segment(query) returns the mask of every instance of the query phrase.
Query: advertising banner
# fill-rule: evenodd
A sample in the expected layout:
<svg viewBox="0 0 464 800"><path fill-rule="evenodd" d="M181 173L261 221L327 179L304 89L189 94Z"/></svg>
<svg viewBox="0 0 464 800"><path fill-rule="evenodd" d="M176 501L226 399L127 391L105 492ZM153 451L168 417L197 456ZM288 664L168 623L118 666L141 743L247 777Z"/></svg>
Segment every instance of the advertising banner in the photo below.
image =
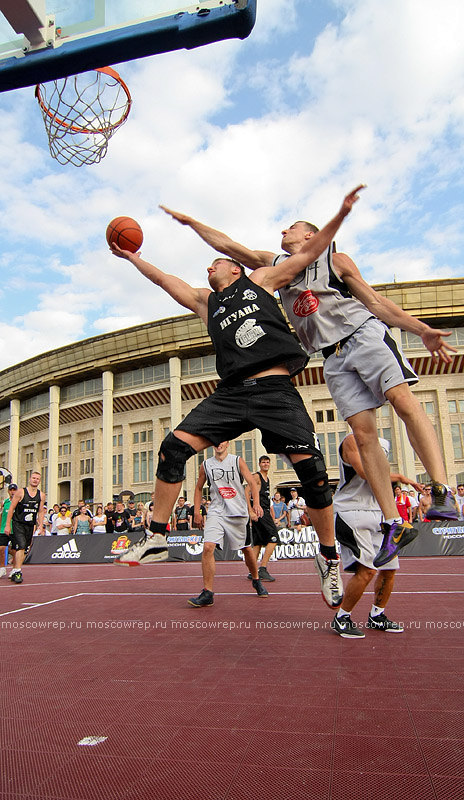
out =
<svg viewBox="0 0 464 800"><path fill-rule="evenodd" d="M101 534L78 536L60 536L34 537L32 547L26 558L26 563L35 564L92 563L110 563L140 537L139 533L131 537L126 534ZM464 521L440 523L416 523L420 533L413 542L400 552L402 557L415 556L464 555ZM271 557L271 561L312 558L317 550L317 536L313 528L309 526L298 532L290 529L279 530L280 541ZM169 557L168 561L200 561L203 548L203 532L198 530L173 533L168 536ZM223 551L216 549L216 560L230 561L244 558L242 552L232 551L226 543Z"/></svg>

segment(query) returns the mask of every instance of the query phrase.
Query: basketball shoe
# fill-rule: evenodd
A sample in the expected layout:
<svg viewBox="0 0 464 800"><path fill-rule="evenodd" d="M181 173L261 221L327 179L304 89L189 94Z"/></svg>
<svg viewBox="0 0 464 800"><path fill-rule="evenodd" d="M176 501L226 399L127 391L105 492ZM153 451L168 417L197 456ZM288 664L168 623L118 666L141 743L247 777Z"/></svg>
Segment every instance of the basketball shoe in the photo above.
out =
<svg viewBox="0 0 464 800"><path fill-rule="evenodd" d="M337 634L343 638L365 638L365 634L359 629L348 614L344 614L339 617L336 614L331 624L331 627Z"/></svg>
<svg viewBox="0 0 464 800"><path fill-rule="evenodd" d="M315 558L315 568L320 578L322 597L329 607L333 609L339 608L342 602L343 596L343 586L340 574L340 559L328 559L320 553L316 553Z"/></svg>
<svg viewBox="0 0 464 800"><path fill-rule="evenodd" d="M269 596L269 594L267 590L262 584L260 579L256 579L252 579L252 585L256 592L259 598L260 597L265 597Z"/></svg>
<svg viewBox="0 0 464 800"><path fill-rule="evenodd" d="M115 559L113 563L117 565L130 566L135 566L159 562L167 560L169 555L166 537L159 534L153 534L148 530L144 537L126 550L119 558Z"/></svg>
<svg viewBox="0 0 464 800"><path fill-rule="evenodd" d="M458 520L458 512L456 508L453 495L446 485L436 482L432 482L432 494L433 500L432 504L426 513L427 519L434 520Z"/></svg>
<svg viewBox="0 0 464 800"><path fill-rule="evenodd" d="M197 607L201 607L212 606L214 603L214 593L206 589L202 589L200 596L191 598L187 601L190 606Z"/></svg>
<svg viewBox="0 0 464 800"><path fill-rule="evenodd" d="M368 628L380 630L385 632L398 633L404 633L404 628L400 623L394 622L388 619L384 612L376 616L373 616L369 613L367 624Z"/></svg>
<svg viewBox="0 0 464 800"><path fill-rule="evenodd" d="M390 526L388 523L382 522L380 526L381 530L384 535L381 547L379 551L373 560L373 566L378 567L383 566L389 562L397 555L400 550L415 539L419 531L406 521L401 523L393 522Z"/></svg>

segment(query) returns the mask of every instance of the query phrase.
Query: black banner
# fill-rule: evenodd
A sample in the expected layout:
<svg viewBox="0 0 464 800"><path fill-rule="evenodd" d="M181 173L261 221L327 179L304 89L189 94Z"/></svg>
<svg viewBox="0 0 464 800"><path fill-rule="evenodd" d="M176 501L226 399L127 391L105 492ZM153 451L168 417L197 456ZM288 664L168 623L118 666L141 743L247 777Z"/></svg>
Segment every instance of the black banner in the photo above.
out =
<svg viewBox="0 0 464 800"><path fill-rule="evenodd" d="M25 561L30 564L111 563L135 541L141 537L139 533L131 538L125 534L98 534L78 536L46 536L34 537L32 547ZM441 523L416 523L420 533L413 542L401 551L401 557L416 556L464 555L464 521ZM291 559L312 558L317 548L317 537L312 527L306 527L299 532L288 529L279 530L280 541L271 557L272 561ZM203 548L203 532L198 530L175 532L168 536L169 557L167 561L200 561ZM231 551L226 541L224 550L215 550L217 560L229 561L243 559L241 552Z"/></svg>

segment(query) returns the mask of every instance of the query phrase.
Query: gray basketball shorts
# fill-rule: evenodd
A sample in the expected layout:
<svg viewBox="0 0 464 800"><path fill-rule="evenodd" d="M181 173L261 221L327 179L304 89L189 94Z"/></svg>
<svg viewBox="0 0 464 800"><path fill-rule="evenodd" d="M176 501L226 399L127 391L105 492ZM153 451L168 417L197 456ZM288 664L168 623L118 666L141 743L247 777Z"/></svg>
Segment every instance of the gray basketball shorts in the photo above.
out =
<svg viewBox="0 0 464 800"><path fill-rule="evenodd" d="M340 545L340 553L344 570L348 572L355 572L357 562L369 568L382 570L391 569L397 570L399 566L399 560L397 556L382 567L377 568L373 565L373 560L379 551L383 540L383 535L380 529L381 511L355 510L337 510L335 514L335 536Z"/></svg>
<svg viewBox="0 0 464 800"><path fill-rule="evenodd" d="M371 318L358 328L340 350L340 354L332 353L324 363L324 377L331 395L344 420L362 411L382 406L387 400L385 393L390 389L406 382L410 385L417 383L419 379L405 358L385 324L375 318Z"/></svg>
<svg viewBox="0 0 464 800"><path fill-rule="evenodd" d="M224 537L228 540L229 545L232 550L238 550L251 545L249 534L247 528L248 516L244 517L222 516L209 513L206 520L203 541L213 543L222 551L224 544Z"/></svg>

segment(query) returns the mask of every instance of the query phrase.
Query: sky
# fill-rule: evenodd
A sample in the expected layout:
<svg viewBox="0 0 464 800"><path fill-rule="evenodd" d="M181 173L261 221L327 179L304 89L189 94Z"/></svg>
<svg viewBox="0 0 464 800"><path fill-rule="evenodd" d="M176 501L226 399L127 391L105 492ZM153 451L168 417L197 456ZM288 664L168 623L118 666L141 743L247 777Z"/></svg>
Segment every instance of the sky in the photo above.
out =
<svg viewBox="0 0 464 800"><path fill-rule="evenodd" d="M125 214L136 219L144 229L143 258L197 286L206 286L206 268L215 254L190 229L179 225L158 208L160 203L186 213L226 233L251 248L280 252L280 230L300 218L322 225L336 213L345 193L361 182L368 186L337 235L337 249L351 255L369 284L462 277L464 244L464 51L461 40L464 27L464 4L459 0L302 0L258 0L257 23L247 40L228 40L190 51L177 51L115 66L132 92L133 106L128 121L111 139L106 157L98 164L84 167L64 166L51 158L42 118L31 87L0 94L1 247L0 252L0 370L70 342L187 312L145 278L129 262L114 257L106 247L105 232L109 220ZM126 7L143 11L143 0L128 0Z"/></svg>

